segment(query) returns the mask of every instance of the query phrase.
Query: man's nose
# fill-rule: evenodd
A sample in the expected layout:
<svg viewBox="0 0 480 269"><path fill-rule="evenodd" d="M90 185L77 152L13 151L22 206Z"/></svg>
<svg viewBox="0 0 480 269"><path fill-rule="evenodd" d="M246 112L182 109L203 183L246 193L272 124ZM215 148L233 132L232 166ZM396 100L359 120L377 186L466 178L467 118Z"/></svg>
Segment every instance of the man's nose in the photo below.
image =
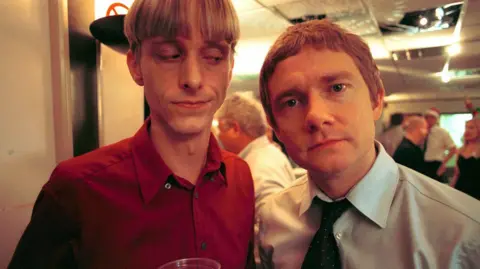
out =
<svg viewBox="0 0 480 269"><path fill-rule="evenodd" d="M181 88L187 90L194 90L192 91L198 90L202 88L202 76L201 63L197 57L193 55L189 55L182 63L181 73L179 77L180 79L179 83Z"/></svg>
<svg viewBox="0 0 480 269"><path fill-rule="evenodd" d="M333 122L333 117L331 113L329 104L327 100L319 94L315 93L310 95L309 98L305 120L305 124L304 127L307 132L312 133L316 132L322 128L326 125L331 125Z"/></svg>

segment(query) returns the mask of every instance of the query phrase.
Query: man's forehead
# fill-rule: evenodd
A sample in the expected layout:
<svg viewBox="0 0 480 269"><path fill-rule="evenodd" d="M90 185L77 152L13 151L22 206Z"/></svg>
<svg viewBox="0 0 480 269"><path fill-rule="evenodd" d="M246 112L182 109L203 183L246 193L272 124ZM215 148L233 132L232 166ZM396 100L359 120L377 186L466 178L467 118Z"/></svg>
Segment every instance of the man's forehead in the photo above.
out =
<svg viewBox="0 0 480 269"><path fill-rule="evenodd" d="M318 49L310 46L307 46L298 51L297 53L288 57L278 62L275 71L277 70L289 73L294 73L303 70L318 70L324 73L340 73L347 74L358 73L354 71L359 71L352 57L347 53L343 51L335 51L325 48Z"/></svg>

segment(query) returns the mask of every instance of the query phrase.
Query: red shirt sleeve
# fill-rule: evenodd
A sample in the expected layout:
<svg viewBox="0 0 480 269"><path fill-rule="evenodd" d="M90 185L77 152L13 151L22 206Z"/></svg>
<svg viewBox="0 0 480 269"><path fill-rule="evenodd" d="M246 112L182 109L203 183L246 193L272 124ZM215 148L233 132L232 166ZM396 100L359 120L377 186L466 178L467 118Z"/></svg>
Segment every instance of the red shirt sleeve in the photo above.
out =
<svg viewBox="0 0 480 269"><path fill-rule="evenodd" d="M18 244L8 267L8 269L49 268L77 268L74 256L75 243L74 239L77 233L77 229L75 223L68 215L66 211L58 202L52 193L44 189L40 193L35 203L33 210L31 219Z"/></svg>

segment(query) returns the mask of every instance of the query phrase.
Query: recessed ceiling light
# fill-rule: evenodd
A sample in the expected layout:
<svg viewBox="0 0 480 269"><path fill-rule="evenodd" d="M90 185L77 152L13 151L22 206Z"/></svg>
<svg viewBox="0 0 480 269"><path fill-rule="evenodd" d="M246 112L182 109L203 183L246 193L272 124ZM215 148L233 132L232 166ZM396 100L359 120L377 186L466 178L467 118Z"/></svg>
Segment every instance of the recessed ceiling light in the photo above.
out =
<svg viewBox="0 0 480 269"><path fill-rule="evenodd" d="M394 61L398 61L398 55L396 53L392 53L392 57Z"/></svg>
<svg viewBox="0 0 480 269"><path fill-rule="evenodd" d="M447 83L451 80L451 78L449 74L447 73L443 73L445 74L442 74L441 78L442 82Z"/></svg>
<svg viewBox="0 0 480 269"><path fill-rule="evenodd" d="M446 50L449 55L452 56L458 55L461 51L461 47L460 44L456 43L454 44L453 44L447 47Z"/></svg>
<svg viewBox="0 0 480 269"><path fill-rule="evenodd" d="M428 19L426 17L422 17L419 22L421 26L426 26L428 23Z"/></svg>

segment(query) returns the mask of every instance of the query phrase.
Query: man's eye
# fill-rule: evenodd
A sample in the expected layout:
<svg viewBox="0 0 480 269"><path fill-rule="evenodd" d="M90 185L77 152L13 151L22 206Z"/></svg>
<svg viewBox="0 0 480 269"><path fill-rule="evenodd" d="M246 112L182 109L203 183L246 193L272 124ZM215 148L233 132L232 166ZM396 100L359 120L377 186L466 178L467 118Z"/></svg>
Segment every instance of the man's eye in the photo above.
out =
<svg viewBox="0 0 480 269"><path fill-rule="evenodd" d="M167 60L175 60L180 58L182 56L179 54L167 54L163 55L160 55L161 58Z"/></svg>
<svg viewBox="0 0 480 269"><path fill-rule="evenodd" d="M295 107L297 105L298 101L295 99L290 99L286 101L285 104L289 107Z"/></svg>
<svg viewBox="0 0 480 269"><path fill-rule="evenodd" d="M346 87L346 85L344 84L335 84L331 86L331 88L333 92L337 92L338 93L343 91Z"/></svg>
<svg viewBox="0 0 480 269"><path fill-rule="evenodd" d="M207 56L205 57L209 62L213 63L217 63L223 60L223 57L221 56Z"/></svg>

